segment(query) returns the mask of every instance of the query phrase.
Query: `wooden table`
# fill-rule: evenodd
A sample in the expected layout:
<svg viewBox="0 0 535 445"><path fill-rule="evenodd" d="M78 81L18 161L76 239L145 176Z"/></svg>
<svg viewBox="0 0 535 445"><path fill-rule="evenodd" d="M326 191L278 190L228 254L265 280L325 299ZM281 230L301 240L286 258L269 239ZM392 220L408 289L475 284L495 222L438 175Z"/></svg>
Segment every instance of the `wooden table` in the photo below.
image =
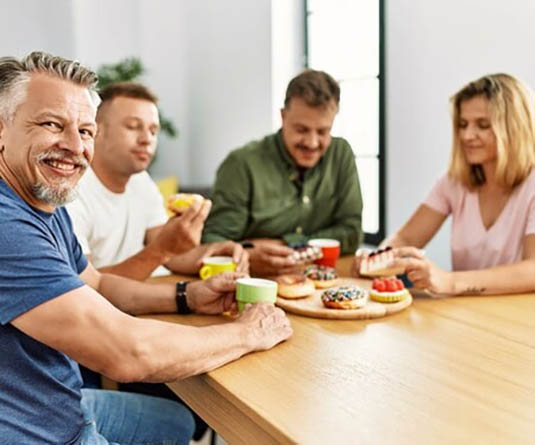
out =
<svg viewBox="0 0 535 445"><path fill-rule="evenodd" d="M440 299L416 299L410 308L394 316L368 321L321 320L290 315L294 333L291 339L269 351L251 354L209 373L168 385L230 444L298 443L304 444L535 444L535 294L521 296L471 297ZM168 315L156 317L163 320L194 325L228 322L221 317ZM340 260L339 270L348 272L350 257Z"/></svg>

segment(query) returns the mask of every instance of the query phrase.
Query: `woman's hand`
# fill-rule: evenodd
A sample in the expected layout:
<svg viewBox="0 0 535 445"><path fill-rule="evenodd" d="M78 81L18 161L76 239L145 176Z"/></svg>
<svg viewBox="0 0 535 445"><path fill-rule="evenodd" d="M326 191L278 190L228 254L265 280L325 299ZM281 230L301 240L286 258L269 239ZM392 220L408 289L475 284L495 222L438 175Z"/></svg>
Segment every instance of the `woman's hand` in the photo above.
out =
<svg viewBox="0 0 535 445"><path fill-rule="evenodd" d="M453 274L440 268L428 259L421 250L414 247L402 247L394 249L394 253L397 258L394 263L395 267L400 266L405 268L408 279L413 283L414 288L425 290L435 294L445 294L452 295L454 292Z"/></svg>

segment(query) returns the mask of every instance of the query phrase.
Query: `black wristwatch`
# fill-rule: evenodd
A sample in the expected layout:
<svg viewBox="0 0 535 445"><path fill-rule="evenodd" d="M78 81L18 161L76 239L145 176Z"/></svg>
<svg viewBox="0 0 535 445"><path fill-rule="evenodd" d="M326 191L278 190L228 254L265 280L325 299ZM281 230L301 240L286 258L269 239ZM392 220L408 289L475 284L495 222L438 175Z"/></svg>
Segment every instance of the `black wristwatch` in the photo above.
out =
<svg viewBox="0 0 535 445"><path fill-rule="evenodd" d="M191 314L192 312L190 308L187 303L186 296L186 288L189 282L185 281L180 281L176 283L176 294L177 314Z"/></svg>

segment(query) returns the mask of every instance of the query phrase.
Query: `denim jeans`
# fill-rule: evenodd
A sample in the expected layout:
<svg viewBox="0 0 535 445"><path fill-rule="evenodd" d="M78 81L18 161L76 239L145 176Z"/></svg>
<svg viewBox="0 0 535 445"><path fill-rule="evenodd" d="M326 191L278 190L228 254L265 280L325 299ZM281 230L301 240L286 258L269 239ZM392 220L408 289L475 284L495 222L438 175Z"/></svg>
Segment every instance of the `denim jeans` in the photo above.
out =
<svg viewBox="0 0 535 445"><path fill-rule="evenodd" d="M81 445L130 444L140 444L163 445L188 444L193 434L194 428L194 422L191 414L188 409L179 403L165 399L137 394L112 391L89 389L82 389L82 399L81 404L85 423L79 443Z"/></svg>

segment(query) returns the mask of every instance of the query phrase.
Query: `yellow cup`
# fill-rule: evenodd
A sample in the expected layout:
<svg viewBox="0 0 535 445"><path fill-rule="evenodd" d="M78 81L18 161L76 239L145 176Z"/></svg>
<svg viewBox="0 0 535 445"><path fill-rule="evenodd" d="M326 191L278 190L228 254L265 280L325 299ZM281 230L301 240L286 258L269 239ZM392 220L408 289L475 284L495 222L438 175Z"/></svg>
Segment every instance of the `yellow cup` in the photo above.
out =
<svg viewBox="0 0 535 445"><path fill-rule="evenodd" d="M205 280L213 276L223 272L236 270L236 265L233 261L232 257L226 256L214 256L203 259L203 265L200 270L199 274L202 279Z"/></svg>

